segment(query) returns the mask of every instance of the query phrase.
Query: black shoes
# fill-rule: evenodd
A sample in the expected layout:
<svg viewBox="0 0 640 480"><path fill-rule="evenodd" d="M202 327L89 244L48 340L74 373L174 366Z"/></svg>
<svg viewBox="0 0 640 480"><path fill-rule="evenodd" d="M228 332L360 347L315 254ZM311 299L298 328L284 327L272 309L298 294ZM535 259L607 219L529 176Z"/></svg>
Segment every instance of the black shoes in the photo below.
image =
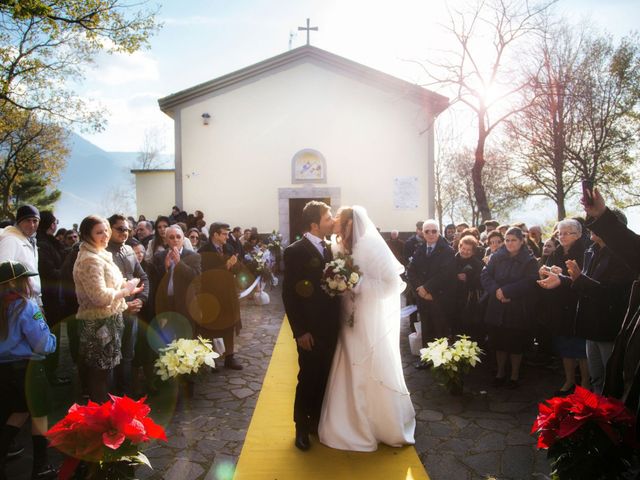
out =
<svg viewBox="0 0 640 480"><path fill-rule="evenodd" d="M63 386L71 384L71 379L67 377L56 377L50 380L50 384L53 386Z"/></svg>
<svg viewBox="0 0 640 480"><path fill-rule="evenodd" d="M9 445L8 450L6 455L6 459L9 460L17 457L23 453L25 448L21 445L20 445L14 438Z"/></svg>
<svg viewBox="0 0 640 480"><path fill-rule="evenodd" d="M58 478L58 470L50 465L47 464L34 467L32 474L32 480L47 480L51 479L52 480Z"/></svg>
<svg viewBox="0 0 640 480"><path fill-rule="evenodd" d="M554 396L557 397L564 397L568 395L573 394L575 390L575 384L574 384L567 390L563 390L561 389L555 392L554 391Z"/></svg>
<svg viewBox="0 0 640 480"><path fill-rule="evenodd" d="M233 357L235 356L228 356L227 358L226 356L224 363L224 367L228 369L239 370L243 370L243 366Z"/></svg>
<svg viewBox="0 0 640 480"><path fill-rule="evenodd" d="M309 450L310 446L309 435L305 432L301 430L296 429L295 446L300 450L305 451Z"/></svg>

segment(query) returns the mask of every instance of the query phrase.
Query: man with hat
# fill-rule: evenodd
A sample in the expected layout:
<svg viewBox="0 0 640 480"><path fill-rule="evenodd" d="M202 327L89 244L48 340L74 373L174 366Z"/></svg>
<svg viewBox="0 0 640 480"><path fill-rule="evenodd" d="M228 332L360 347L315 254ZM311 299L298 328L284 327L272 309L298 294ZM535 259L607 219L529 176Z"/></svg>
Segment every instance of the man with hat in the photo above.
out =
<svg viewBox="0 0 640 480"><path fill-rule="evenodd" d="M0 234L0 262L10 260L22 263L29 271L38 272L38 253L36 239L36 234L40 220L40 213L35 206L26 204L18 208L16 216L16 221L15 226L7 226ZM39 274L32 277L33 296L40 306L42 305L41 294L41 283Z"/></svg>

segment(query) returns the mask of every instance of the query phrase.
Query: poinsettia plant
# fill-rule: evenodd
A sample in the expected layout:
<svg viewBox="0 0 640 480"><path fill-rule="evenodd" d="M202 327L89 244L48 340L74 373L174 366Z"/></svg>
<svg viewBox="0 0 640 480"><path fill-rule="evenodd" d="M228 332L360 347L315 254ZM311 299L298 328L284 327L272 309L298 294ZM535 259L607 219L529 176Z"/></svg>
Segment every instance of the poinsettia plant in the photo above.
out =
<svg viewBox="0 0 640 480"><path fill-rule="evenodd" d="M635 434L636 417L619 400L595 394L577 385L574 393L565 397L555 397L539 404L539 412L532 428L532 433L538 434L537 448L548 450L548 457L551 461L553 480L574 480L620 478L622 473L628 471L638 447Z"/></svg>
<svg viewBox="0 0 640 480"><path fill-rule="evenodd" d="M107 402L100 404L89 401L87 405L74 404L69 410L66 416L52 427L46 434L52 447L56 448L65 454L66 458L60 470L59 480L71 479L81 461L94 464L94 470L120 469L122 465L128 466L144 464L150 467L148 459L140 450L140 445L155 439L167 441L165 430L149 417L150 407L145 403L146 397L136 401L128 397L119 397L111 395ZM112 478L128 478L122 475Z"/></svg>

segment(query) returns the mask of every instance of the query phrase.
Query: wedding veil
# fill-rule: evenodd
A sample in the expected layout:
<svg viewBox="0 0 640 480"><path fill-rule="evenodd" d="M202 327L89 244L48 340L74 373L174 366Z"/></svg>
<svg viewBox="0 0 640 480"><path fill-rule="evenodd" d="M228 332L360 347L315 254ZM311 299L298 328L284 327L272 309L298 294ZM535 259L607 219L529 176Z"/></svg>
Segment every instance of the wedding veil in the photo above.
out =
<svg viewBox="0 0 640 480"><path fill-rule="evenodd" d="M402 394L407 394L400 358L399 344L400 322L400 295L407 285L399 278L404 268L395 257L362 206L353 206L352 252L354 263L360 267L362 278L356 289L354 326L356 333L363 341L359 350L353 357L355 363L367 368L371 377L384 386Z"/></svg>

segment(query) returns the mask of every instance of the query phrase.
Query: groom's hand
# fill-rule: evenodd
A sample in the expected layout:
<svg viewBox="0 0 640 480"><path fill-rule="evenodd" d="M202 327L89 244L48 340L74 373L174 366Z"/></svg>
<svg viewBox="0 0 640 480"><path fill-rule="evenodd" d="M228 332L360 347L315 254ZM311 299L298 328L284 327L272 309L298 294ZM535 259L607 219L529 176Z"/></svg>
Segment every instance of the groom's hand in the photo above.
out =
<svg viewBox="0 0 640 480"><path fill-rule="evenodd" d="M297 341L298 346L304 350L309 351L311 351L314 345L314 340L311 334L310 333L306 333L296 338L296 343Z"/></svg>

